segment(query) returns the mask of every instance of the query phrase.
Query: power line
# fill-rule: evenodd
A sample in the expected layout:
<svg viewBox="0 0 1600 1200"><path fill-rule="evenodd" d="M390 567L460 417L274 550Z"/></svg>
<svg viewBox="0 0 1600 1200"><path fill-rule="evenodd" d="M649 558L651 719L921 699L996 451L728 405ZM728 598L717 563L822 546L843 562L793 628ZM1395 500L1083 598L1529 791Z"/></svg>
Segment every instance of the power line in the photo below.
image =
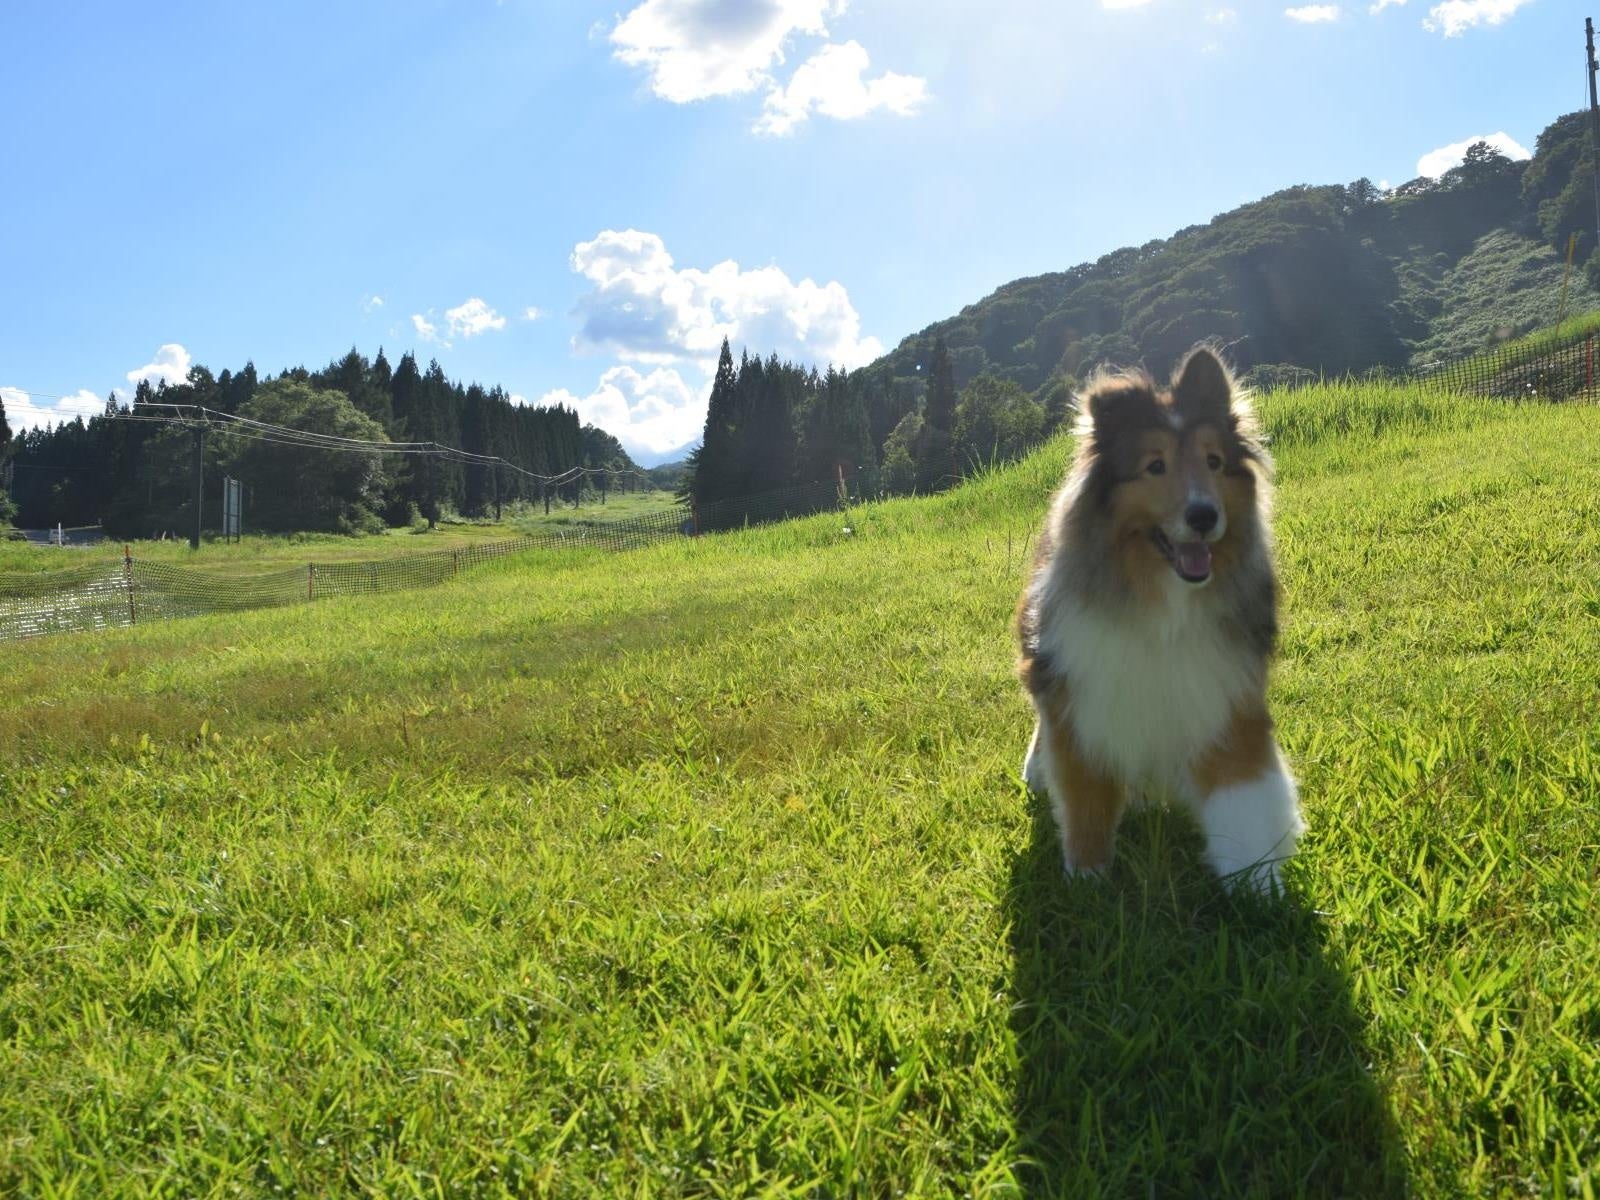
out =
<svg viewBox="0 0 1600 1200"><path fill-rule="evenodd" d="M630 475L648 482L650 477L636 470L577 466L555 475L538 474L498 456L479 454L433 442L397 442L350 438L280 426L197 405L146 402L137 405L135 411L115 414L111 419L142 421L189 429L200 428L257 441L312 449L371 454L396 454L432 456L476 466L504 467L549 488L593 476L612 477ZM142 410L156 408L172 410L171 415L144 415Z"/></svg>

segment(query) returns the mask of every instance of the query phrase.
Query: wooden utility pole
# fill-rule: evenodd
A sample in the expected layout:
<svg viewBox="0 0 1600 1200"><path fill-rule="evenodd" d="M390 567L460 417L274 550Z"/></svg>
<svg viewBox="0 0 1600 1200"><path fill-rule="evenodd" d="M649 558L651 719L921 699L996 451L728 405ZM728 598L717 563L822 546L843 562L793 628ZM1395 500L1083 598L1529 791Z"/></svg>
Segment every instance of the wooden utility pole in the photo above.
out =
<svg viewBox="0 0 1600 1200"><path fill-rule="evenodd" d="M190 539L191 549L198 551L200 544L203 510L203 462L205 427L204 422L194 426L193 437L192 475L195 513L194 518L194 529Z"/></svg>
<svg viewBox="0 0 1600 1200"><path fill-rule="evenodd" d="M1595 229L1597 240L1596 252L1600 252L1600 103L1597 99L1596 75L1600 67L1596 58L1593 18L1586 18L1586 39L1588 83L1589 87L1592 167L1595 202Z"/></svg>

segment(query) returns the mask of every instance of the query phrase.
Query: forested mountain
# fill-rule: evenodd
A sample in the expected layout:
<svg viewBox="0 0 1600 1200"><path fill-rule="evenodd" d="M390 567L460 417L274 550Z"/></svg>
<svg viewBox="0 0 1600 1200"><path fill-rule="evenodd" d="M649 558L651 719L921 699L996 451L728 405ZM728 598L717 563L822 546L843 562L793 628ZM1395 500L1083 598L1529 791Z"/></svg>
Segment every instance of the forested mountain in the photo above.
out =
<svg viewBox="0 0 1600 1200"><path fill-rule="evenodd" d="M840 429L866 424L871 450L851 450L850 463L890 490L933 487L1053 429L1065 416L1075 386L1099 364L1144 365L1161 375L1199 339L1220 341L1239 370L1285 366L1327 374L1409 366L1478 349L1558 319L1569 236L1578 234L1576 262L1565 297L1568 314L1600 307L1600 255L1587 228L1591 158L1585 113L1560 117L1539 136L1532 161L1514 162L1484 143L1471 147L1463 163L1437 179L1419 178L1385 192L1364 178L1347 185L1295 186L1143 246L1124 248L1066 271L1015 280L957 314L906 338L890 353L850 375L811 376L800 391L772 387L773 368L753 358L719 373L691 486L696 495L720 495L730 486L806 481L827 464L827 446L814 446L807 415L824 409Z"/></svg>
<svg viewBox="0 0 1600 1200"><path fill-rule="evenodd" d="M1418 178L1384 193L1364 178L1348 185L1294 187L1139 247L1122 249L1064 272L1013 281L955 316L915 334L865 371L895 379L914 379L935 337L943 337L954 357L958 386L985 372L1009 378L1033 391L1053 376L1080 378L1100 362L1143 363L1160 373L1199 338L1220 339L1241 369L1282 362L1331 374L1400 365L1443 351L1472 350L1556 319L1562 261L1570 233L1580 234L1578 264L1590 269L1575 272L1568 310L1600 305L1600 258L1586 229L1590 164L1585 113L1572 113L1543 131L1531 162L1513 162L1484 143L1471 148L1464 163L1437 179Z"/></svg>
<svg viewBox="0 0 1600 1200"><path fill-rule="evenodd" d="M362 454L291 446L217 426L205 440L206 525L220 525L219 480L225 472L241 480L246 490L246 524L255 529L356 531L437 518L447 510L474 517L491 512L497 501L540 498L540 482L529 475L556 476L580 466L630 473L635 466L613 436L581 424L574 410L514 405L503 390L448 381L437 361L422 368L409 352L392 368L382 351L371 361L353 350L315 373L300 367L260 379L253 364L217 375L197 364L177 386L140 384L130 406L108 397L106 415L26 432L13 439L13 488L21 526L103 524L113 536L138 537L193 528L191 432L139 417L167 417L163 404L196 405L271 425L364 440L431 443L506 460L521 471L432 455ZM582 486L582 481L562 486L564 494Z"/></svg>

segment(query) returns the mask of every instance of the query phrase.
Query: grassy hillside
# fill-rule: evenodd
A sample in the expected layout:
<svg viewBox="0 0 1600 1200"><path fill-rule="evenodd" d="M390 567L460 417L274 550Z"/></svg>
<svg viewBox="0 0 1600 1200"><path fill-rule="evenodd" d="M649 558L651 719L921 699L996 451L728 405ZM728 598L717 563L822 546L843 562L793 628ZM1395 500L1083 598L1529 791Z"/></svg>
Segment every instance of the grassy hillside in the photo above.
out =
<svg viewBox="0 0 1600 1200"><path fill-rule="evenodd" d="M1032 532L1069 451L1065 443L950 494L640 551L503 561L419 596L404 594L0 646L0 1194L377 1194L1594 1195L1600 1188L1599 738L1588 714L1600 689L1600 480L1592 408L1495 407L1403 390L1324 388L1267 400L1280 468L1279 531L1288 621L1272 696L1312 826L1281 905L1229 899L1200 868L1194 834L1174 815L1135 821L1106 883L1065 882L1046 817L1015 781L1029 718L1011 674L1008 620Z"/></svg>
<svg viewBox="0 0 1600 1200"><path fill-rule="evenodd" d="M1600 311L1600 296L1580 266L1568 274L1563 256L1536 239L1507 230L1499 230L1478 240L1471 252L1452 263L1445 254L1419 260L1405 278L1406 300L1428 315L1430 335L1416 346L1412 361L1423 362L1453 358L1502 343L1509 335L1554 326L1560 313L1564 278L1566 285L1566 315Z"/></svg>

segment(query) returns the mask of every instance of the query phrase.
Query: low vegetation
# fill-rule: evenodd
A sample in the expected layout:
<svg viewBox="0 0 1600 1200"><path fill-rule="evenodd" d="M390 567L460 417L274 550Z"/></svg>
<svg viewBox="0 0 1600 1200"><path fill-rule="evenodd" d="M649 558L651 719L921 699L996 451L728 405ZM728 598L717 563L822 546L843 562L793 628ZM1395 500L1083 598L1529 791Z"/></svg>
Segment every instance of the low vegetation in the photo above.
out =
<svg viewBox="0 0 1600 1200"><path fill-rule="evenodd" d="M1599 740L1590 713L1600 688L1600 489L1592 407L1505 407L1394 387L1328 387L1266 398L1280 469L1278 541L1288 602L1272 698L1312 824L1281 904L1230 899L1201 868L1192 829L1170 814L1135 821L1106 882L1061 878L1047 818L1016 782L1029 719L1010 671L1009 613L1066 441L945 494L615 555L545 555L498 562L435 589L0 646L0 1194L69 1196L223 1194L1593 1196L1600 1190Z"/></svg>

